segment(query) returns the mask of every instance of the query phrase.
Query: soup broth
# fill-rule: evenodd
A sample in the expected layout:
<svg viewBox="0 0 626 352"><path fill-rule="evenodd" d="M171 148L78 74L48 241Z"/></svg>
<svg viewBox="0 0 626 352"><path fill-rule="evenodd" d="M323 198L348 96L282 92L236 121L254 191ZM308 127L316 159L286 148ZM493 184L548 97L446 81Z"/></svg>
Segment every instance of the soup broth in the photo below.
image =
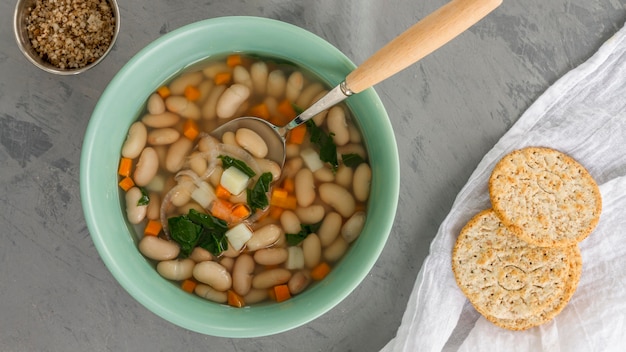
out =
<svg viewBox="0 0 626 352"><path fill-rule="evenodd" d="M208 133L224 123L240 116L256 116L282 127L328 91L325 84L300 68L280 60L237 53L218 59L211 59L195 65L156 90L147 100L144 110L130 128L122 149L118 172L128 220L134 226L140 238L138 248L145 257L155 262L158 273L189 292L212 301L240 307L266 301L283 301L301 293L316 281L323 280L358 237L365 223L371 179L371 171L365 146L348 108L342 104L333 107L294 129L286 137L286 160L283 167L267 158L267 145L254 131L243 128L224 134L219 141Z"/></svg>

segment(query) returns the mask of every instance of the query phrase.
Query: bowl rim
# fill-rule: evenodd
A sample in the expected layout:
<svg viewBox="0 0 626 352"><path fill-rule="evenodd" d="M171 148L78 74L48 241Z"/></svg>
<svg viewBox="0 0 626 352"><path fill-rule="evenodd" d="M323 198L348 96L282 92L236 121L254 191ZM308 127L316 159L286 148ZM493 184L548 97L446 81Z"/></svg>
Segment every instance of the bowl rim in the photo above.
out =
<svg viewBox="0 0 626 352"><path fill-rule="evenodd" d="M294 44L315 45L315 54L337 67L323 67L330 72L323 77L331 84L338 84L356 67L346 56L328 42L307 30L285 22L261 17L243 16L228 16L202 20L179 28L160 37L138 52L113 78L102 94L94 109L84 137L80 163L80 190L84 216L94 244L103 262L121 286L136 300L153 313L181 327L204 334L225 337L253 337L270 335L286 331L310 322L330 310L348 296L365 278L378 259L390 233L398 204L400 171L396 140L387 114L379 97L371 87L345 101L350 107L368 106L361 113L367 117L358 119L359 124L374 125L368 129L377 132L370 136L364 135L369 152L380 154L380 165L372 168L372 188L370 197L387 205L375 208L376 212L368 215L365 227L374 229L367 232L367 242L356 240L340 263L324 280L288 301L239 309L213 303L185 292L172 284L155 286L150 283L157 278L164 281L149 262L139 253L120 206L120 193L117 184L117 164L120 148L126 135L127 128L137 117L141 108L135 101L144 102L154 89L181 70L180 61L176 61L177 67L163 70L151 67L151 60L158 56L163 66L169 57L185 56L188 66L217 52L209 37L219 32L221 42L227 42L230 47L221 52L234 52L247 31L260 31L289 38L283 45ZM121 130L107 117L134 107L133 116L126 117L127 127ZM204 49L171 50L176 42L206 43ZM140 91L130 92L123 89L126 84L136 80L143 82ZM227 312L230 320L216 322L205 317ZM185 300L186 304L181 308L156 296ZM340 264L349 258L360 263L350 269ZM306 59L316 61L317 57L307 59L304 55L293 60ZM258 324L258 319L263 319L266 323ZM99 133L103 129L108 133Z"/></svg>
<svg viewBox="0 0 626 352"><path fill-rule="evenodd" d="M37 54L31 45L26 33L24 17L25 13L25 7L36 1L34 0L17 0L13 15L13 30L16 43L21 53L25 56L28 61L38 68L49 73L66 76L77 75L86 71L94 67L104 60L104 59L112 50L115 44L120 31L121 23L120 11L117 0L107 0L111 7L115 21L115 27L113 36L110 44L107 49L98 59L91 63L82 67L73 69L62 69L57 67L38 58Z"/></svg>

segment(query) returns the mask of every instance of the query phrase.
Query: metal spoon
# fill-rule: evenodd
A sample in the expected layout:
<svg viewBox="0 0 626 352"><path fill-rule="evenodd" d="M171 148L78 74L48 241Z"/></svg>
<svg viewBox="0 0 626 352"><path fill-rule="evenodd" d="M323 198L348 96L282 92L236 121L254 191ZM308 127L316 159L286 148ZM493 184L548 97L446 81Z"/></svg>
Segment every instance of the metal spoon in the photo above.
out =
<svg viewBox="0 0 626 352"><path fill-rule="evenodd" d="M452 0L411 27L387 44L354 70L337 86L286 125L281 127L276 126L265 120L254 117L241 117L228 122L214 130L211 135L220 139L226 131L235 131L240 128L248 128L258 133L268 146L268 153L267 158L276 162L282 167L285 160L285 135L292 129L305 122L321 112L337 104L353 94L358 93L390 77L429 54L460 34L480 20L501 4L502 0Z"/></svg>

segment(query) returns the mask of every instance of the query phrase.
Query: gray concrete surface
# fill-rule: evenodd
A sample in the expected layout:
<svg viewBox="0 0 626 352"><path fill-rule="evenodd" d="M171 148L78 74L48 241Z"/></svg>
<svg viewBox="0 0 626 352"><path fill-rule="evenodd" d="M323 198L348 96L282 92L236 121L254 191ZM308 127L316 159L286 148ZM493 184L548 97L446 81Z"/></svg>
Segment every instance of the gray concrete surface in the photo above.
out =
<svg viewBox="0 0 626 352"><path fill-rule="evenodd" d="M96 253L82 214L79 186L79 159L84 132L99 95L116 72L141 48L168 31L198 20L226 15L252 15L279 19L305 28L333 43L357 64L412 24L443 4L445 0L309 1L263 0L197 1L120 1L122 28L115 48L101 65L78 77L62 77L44 73L26 61L18 50L11 31L14 0L0 3L0 351L377 351L395 335L416 276L439 225L447 213L455 197L481 158L537 97L558 78L590 57L605 40L622 27L626 19L625 0L507 0L493 14L434 54L376 87L390 116L396 134L401 161L401 193L395 225L381 257L363 283L337 307L309 324L274 336L251 339L230 339L207 336L185 330L160 319L131 298L112 277Z"/></svg>

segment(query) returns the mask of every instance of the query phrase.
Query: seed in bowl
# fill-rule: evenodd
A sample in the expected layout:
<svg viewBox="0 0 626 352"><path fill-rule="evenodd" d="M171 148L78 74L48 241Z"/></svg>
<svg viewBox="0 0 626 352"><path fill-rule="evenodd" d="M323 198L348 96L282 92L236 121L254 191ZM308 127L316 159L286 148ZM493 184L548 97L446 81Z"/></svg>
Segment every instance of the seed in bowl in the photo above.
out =
<svg viewBox="0 0 626 352"><path fill-rule="evenodd" d="M81 68L95 61L105 54L113 39L115 31L115 19L112 8L106 0L60 0L52 1L37 0L33 6L29 8L26 18L26 26L29 39L33 47L40 57L51 64L61 69L68 69Z"/></svg>
<svg viewBox="0 0 626 352"><path fill-rule="evenodd" d="M139 119L131 125L122 148L119 168L120 186L125 192L125 207L128 220L142 236L138 244L139 250L145 257L156 262L156 269L163 277L208 300L240 307L266 301L281 302L301 293L316 281L323 280L343 256L364 227L372 174L361 135L346 105L336 106L294 129L287 136L287 154L284 168L267 158L268 150L266 143L255 131L243 128L224 134L219 141L208 132L238 116L256 116L281 126L293 119L298 111L309 106L326 92L325 85L310 74L284 61L243 54L233 54L224 58L208 60L180 74L151 94Z"/></svg>

